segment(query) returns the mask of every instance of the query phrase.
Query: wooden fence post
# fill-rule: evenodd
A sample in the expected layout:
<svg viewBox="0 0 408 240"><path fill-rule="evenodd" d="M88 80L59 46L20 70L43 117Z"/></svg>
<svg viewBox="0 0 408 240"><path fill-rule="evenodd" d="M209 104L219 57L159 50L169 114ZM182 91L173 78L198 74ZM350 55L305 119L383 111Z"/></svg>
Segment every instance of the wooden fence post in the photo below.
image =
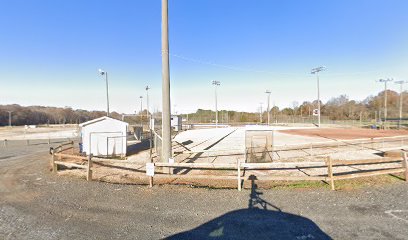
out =
<svg viewBox="0 0 408 240"><path fill-rule="evenodd" d="M54 149L51 149L51 155L52 153L51 162L52 169L54 173L57 173L58 169L58 167L56 163L55 162L55 153Z"/></svg>
<svg viewBox="0 0 408 240"><path fill-rule="evenodd" d="M403 151L402 154L402 165L405 169L405 181L408 181L408 163L407 152Z"/></svg>
<svg viewBox="0 0 408 240"><path fill-rule="evenodd" d="M149 187L152 188L153 186L153 176L149 176Z"/></svg>
<svg viewBox="0 0 408 240"><path fill-rule="evenodd" d="M150 133L149 142L149 156L151 163L152 161L152 146L153 146L152 142L153 134L152 136L152 131L150 128L149 133Z"/></svg>
<svg viewBox="0 0 408 240"><path fill-rule="evenodd" d="M71 141L72 148L71 151L72 155L74 155L74 141Z"/></svg>
<svg viewBox="0 0 408 240"><path fill-rule="evenodd" d="M328 156L326 162L326 163L328 167L328 177L330 181L331 190L335 190L334 180L333 175L333 169L332 160L330 156Z"/></svg>
<svg viewBox="0 0 408 240"><path fill-rule="evenodd" d="M92 179L92 154L90 154L88 155L88 159L87 174L87 181L91 181Z"/></svg>
<svg viewBox="0 0 408 240"><path fill-rule="evenodd" d="M240 161L241 160L237 159L237 179L238 187L238 191L241 191L242 190L241 185L241 176L240 165L241 167Z"/></svg>

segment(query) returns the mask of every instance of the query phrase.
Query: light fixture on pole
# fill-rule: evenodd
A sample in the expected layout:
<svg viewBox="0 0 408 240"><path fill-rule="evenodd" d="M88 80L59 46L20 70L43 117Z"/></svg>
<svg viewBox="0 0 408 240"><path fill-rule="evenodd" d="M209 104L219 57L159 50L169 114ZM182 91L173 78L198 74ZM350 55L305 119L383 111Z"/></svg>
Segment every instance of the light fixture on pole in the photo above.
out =
<svg viewBox="0 0 408 240"><path fill-rule="evenodd" d="M218 116L217 101L217 86L220 86L220 81L214 81L216 80L212 81L212 85L216 86L215 87L215 111L216 113L215 112L216 119L215 121L216 125L216 129L218 126Z"/></svg>
<svg viewBox="0 0 408 240"><path fill-rule="evenodd" d="M101 69L98 70L101 76L105 76L106 86L106 90L107 106L107 116L109 116L110 115L109 110L109 100L108 85L108 72L104 71Z"/></svg>
<svg viewBox="0 0 408 240"><path fill-rule="evenodd" d="M269 127L270 124L270 99L271 91L267 90L265 92L267 95L267 123Z"/></svg>
<svg viewBox="0 0 408 240"><path fill-rule="evenodd" d="M387 79L379 79L378 82L384 83L384 128L386 128L387 116L387 82L393 81L393 79L389 79L391 78Z"/></svg>
<svg viewBox="0 0 408 240"><path fill-rule="evenodd" d="M399 109L399 121L398 126L400 129L401 125L402 117L402 113L403 97L403 84L408 82L406 81L402 81L403 80L399 81L395 81L396 84L400 84L400 92Z"/></svg>
<svg viewBox="0 0 408 240"><path fill-rule="evenodd" d="M9 114L9 127L11 127L11 113L14 111L7 111Z"/></svg>
<svg viewBox="0 0 408 240"><path fill-rule="evenodd" d="M311 74L316 74L317 78L317 86L318 108L318 127L320 127L321 123L321 113L320 94L319 77L319 72L320 72L326 69L326 67L322 66L320 67L314 68L311 70Z"/></svg>

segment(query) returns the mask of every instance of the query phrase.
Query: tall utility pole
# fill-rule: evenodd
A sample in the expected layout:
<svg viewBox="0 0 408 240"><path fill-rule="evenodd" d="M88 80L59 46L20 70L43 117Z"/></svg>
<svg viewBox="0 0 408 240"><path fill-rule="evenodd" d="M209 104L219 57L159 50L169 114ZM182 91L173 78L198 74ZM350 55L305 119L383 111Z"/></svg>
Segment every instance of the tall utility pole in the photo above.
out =
<svg viewBox="0 0 408 240"><path fill-rule="evenodd" d="M146 98L147 110L147 114L146 112L147 119L151 119L149 117L149 95L148 90L150 89L149 86L147 86L145 87L146 93Z"/></svg>
<svg viewBox="0 0 408 240"><path fill-rule="evenodd" d="M9 114L9 127L11 127L11 113L14 111L7 111Z"/></svg>
<svg viewBox="0 0 408 240"><path fill-rule="evenodd" d="M378 82L383 82L384 84L384 128L386 128L387 116L387 82L393 81L393 79L379 79Z"/></svg>
<svg viewBox="0 0 408 240"><path fill-rule="evenodd" d="M142 108L142 102L143 96L140 96L140 111L139 115L140 117L140 122L141 126L143 126L142 117L143 117L142 112L143 111Z"/></svg>
<svg viewBox="0 0 408 240"><path fill-rule="evenodd" d="M215 87L215 113L216 119L215 121L216 125L216 129L218 126L218 116L217 101L217 86L221 85L220 84L220 81L214 81L216 80L212 81L212 85L216 86Z"/></svg>
<svg viewBox="0 0 408 240"><path fill-rule="evenodd" d="M109 100L108 85L108 72L104 71L101 69L99 69L99 72L101 76L105 76L106 86L106 90L107 106L107 115L109 118L110 113L109 112Z"/></svg>
<svg viewBox="0 0 408 240"><path fill-rule="evenodd" d="M267 90L265 92L267 95L267 123L269 127L270 124L270 99L271 91Z"/></svg>
<svg viewBox="0 0 408 240"><path fill-rule="evenodd" d="M168 26L168 0L162 0L162 63L162 118L162 161L167 163L172 156L171 135L171 116L170 93L170 84L169 61L169 42L168 35L169 37Z"/></svg>
<svg viewBox="0 0 408 240"><path fill-rule="evenodd" d="M402 127L401 126L402 117L402 113L403 97L403 84L408 82L406 81L397 81L394 83L399 84L400 84L400 92L399 109L399 119L398 128Z"/></svg>
<svg viewBox="0 0 408 240"><path fill-rule="evenodd" d="M318 112L318 127L320 127L321 123L321 113L320 94L319 77L319 72L320 72L326 69L324 66L320 66L322 67L318 67L311 70L311 74L316 74L317 78L317 88Z"/></svg>

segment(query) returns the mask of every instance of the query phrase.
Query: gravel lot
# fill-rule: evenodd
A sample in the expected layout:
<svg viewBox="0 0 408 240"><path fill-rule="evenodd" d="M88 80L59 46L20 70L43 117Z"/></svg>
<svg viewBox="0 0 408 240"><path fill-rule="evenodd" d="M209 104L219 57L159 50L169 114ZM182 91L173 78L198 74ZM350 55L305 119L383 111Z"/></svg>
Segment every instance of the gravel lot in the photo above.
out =
<svg viewBox="0 0 408 240"><path fill-rule="evenodd" d="M7 149L0 146L0 239L160 239L164 238L177 239L359 239L405 239L408 235L408 184L402 181L387 185L368 187L359 190L339 191L331 192L327 188L307 189L288 189L262 190L254 188L241 191L221 189L193 188L182 186L156 186L150 189L145 186L112 184L97 182L87 182L82 179L57 176L48 171L48 144L41 144L26 146L22 143L10 145Z"/></svg>

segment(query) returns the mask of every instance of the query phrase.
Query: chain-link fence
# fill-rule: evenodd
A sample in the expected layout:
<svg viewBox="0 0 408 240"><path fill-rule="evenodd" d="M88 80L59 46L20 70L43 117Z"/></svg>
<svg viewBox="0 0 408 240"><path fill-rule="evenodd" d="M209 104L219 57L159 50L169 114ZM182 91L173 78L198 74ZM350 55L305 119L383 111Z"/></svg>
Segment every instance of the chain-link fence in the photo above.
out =
<svg viewBox="0 0 408 240"><path fill-rule="evenodd" d="M245 130L245 148L246 162L253 163L272 162L273 158L273 130Z"/></svg>

